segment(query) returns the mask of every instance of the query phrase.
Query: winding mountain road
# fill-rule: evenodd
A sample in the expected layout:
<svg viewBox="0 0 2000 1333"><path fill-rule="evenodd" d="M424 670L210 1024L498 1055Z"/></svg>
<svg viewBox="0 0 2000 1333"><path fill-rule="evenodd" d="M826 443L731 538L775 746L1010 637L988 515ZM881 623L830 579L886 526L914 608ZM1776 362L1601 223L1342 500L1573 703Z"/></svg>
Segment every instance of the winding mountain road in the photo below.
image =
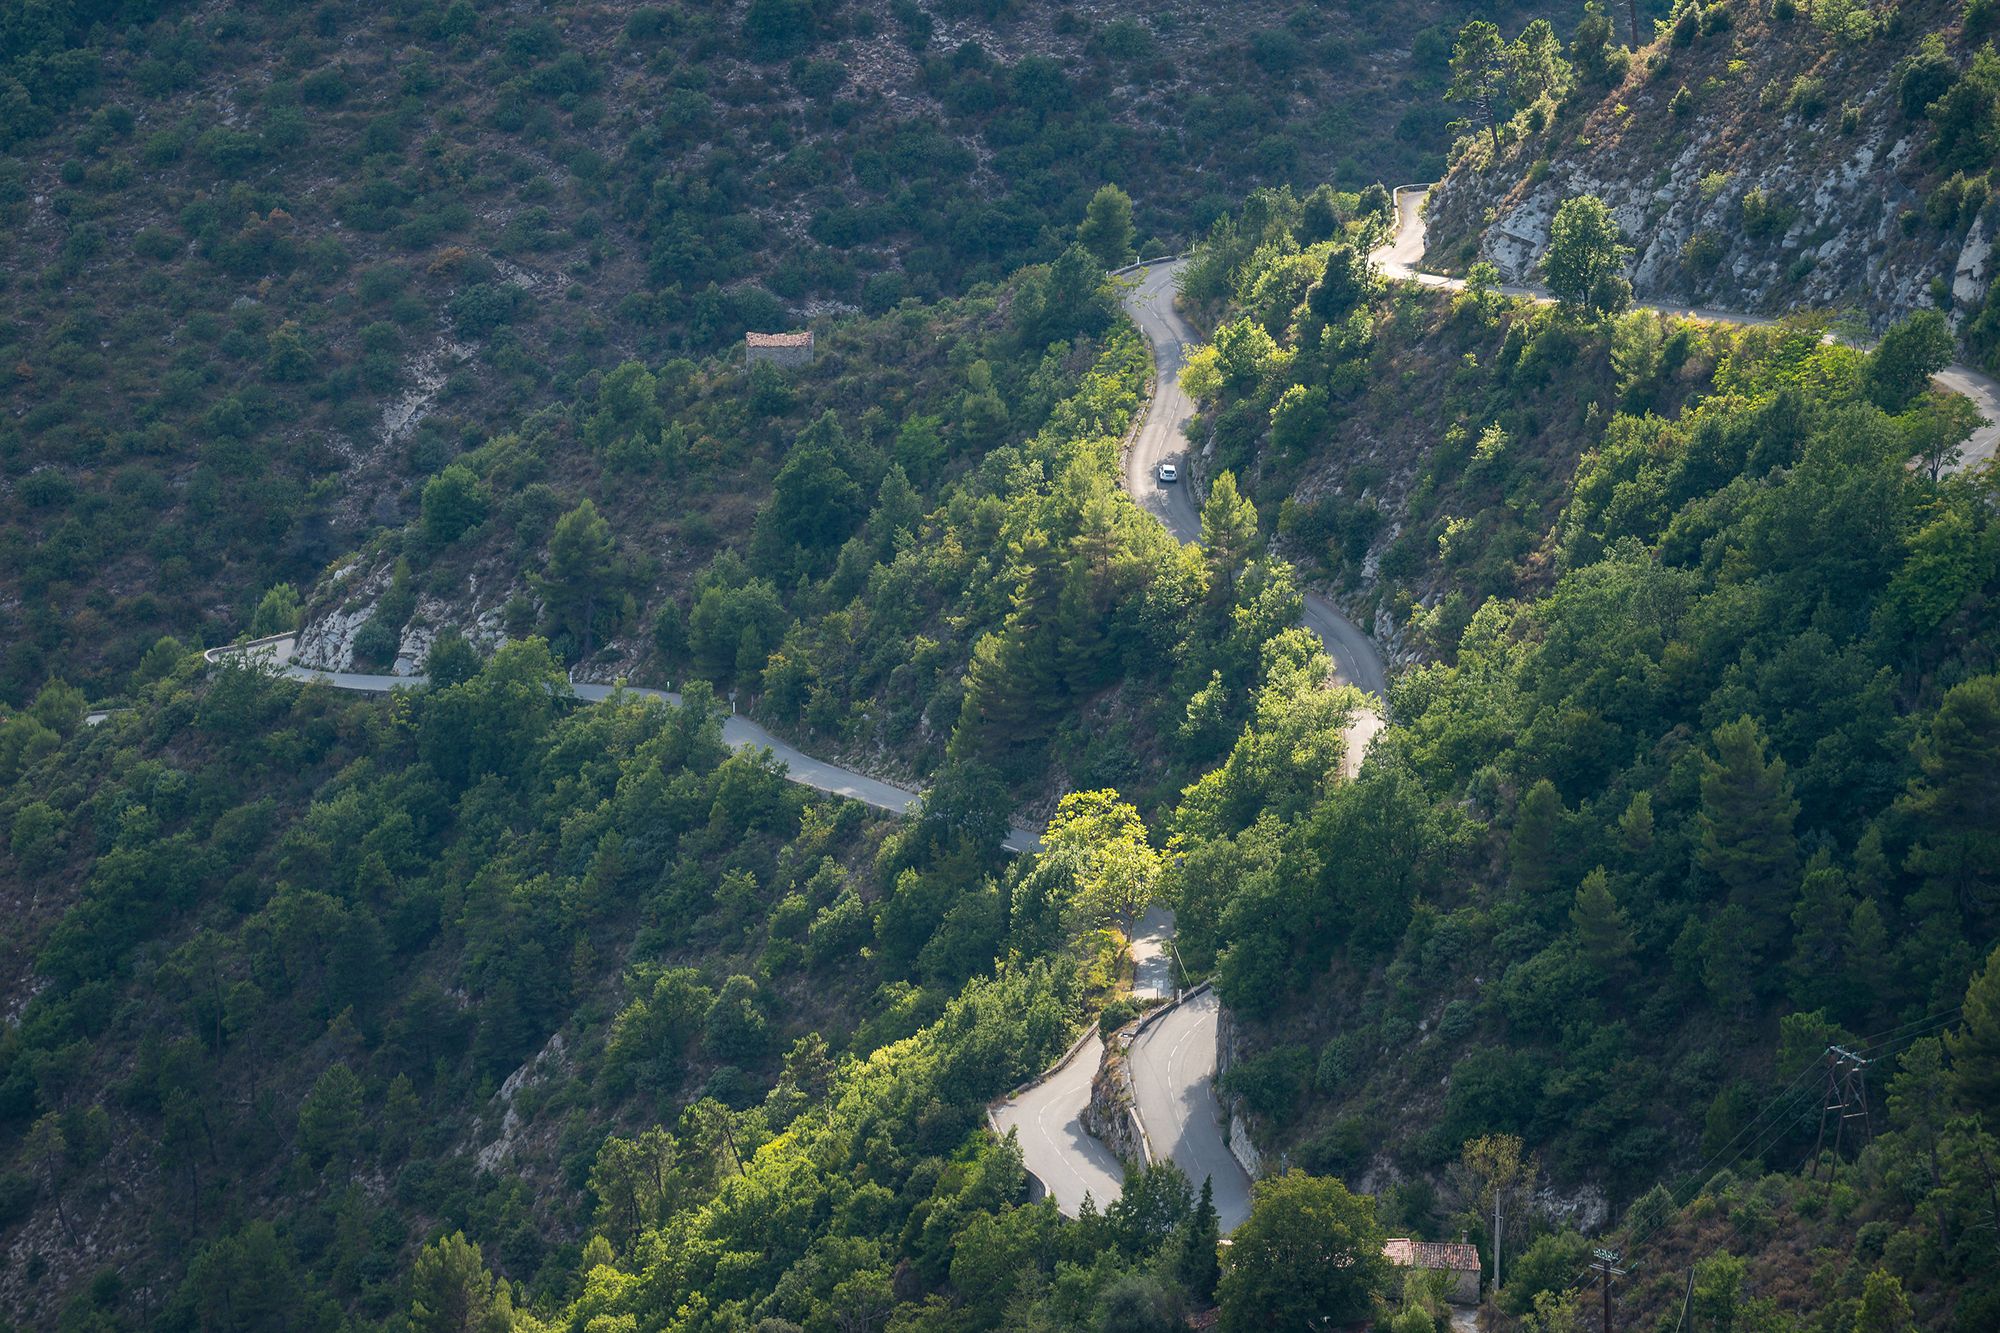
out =
<svg viewBox="0 0 2000 1333"><path fill-rule="evenodd" d="M1122 1194L1123 1166L1107 1146L1084 1129L1080 1117L1090 1098L1091 1084L1103 1058L1103 1042L1094 1026L1055 1068L1032 1085L990 1107L990 1119L997 1134L1015 1130L1026 1167L1065 1216L1077 1216L1087 1196L1102 1210Z"/></svg>
<svg viewBox="0 0 2000 1333"><path fill-rule="evenodd" d="M1400 187L1394 192L1397 221L1395 237L1371 256L1379 272L1385 276L1450 291L1466 290L1466 280L1423 272L1420 266L1426 250L1426 225L1422 211L1432 187L1426 184ZM2000 449L2000 382L1983 372L1962 364L1952 364L1934 375L1934 384L1967 397L1984 420L1962 446L1959 458L1947 471L1959 473L1991 465ZM1670 316L1704 322L1750 327L1770 326L1780 321L1772 317L1684 303L1641 300L1634 306ZM1544 302L1553 301L1546 288L1536 284L1501 284L1497 289L1501 294ZM1874 343L1839 339L1864 351L1873 347Z"/></svg>
<svg viewBox="0 0 2000 1333"><path fill-rule="evenodd" d="M813 789L854 800L891 813L906 814L921 801L921 794L807 755L744 716L732 713L723 720L722 740L736 751L765 749L785 765L787 778ZM423 675L392 675L331 671L304 666L292 661L297 646L294 636L285 635L209 650L203 655L212 663L240 655L276 670L290 679L322 682L341 690L375 693L421 688L427 683ZM599 703L621 692L625 697L655 700L678 706L682 697L676 692L649 688L572 682L571 690L578 699ZM1032 852L1040 849L1040 832L1016 825L1002 844L1012 852Z"/></svg>
<svg viewBox="0 0 2000 1333"><path fill-rule="evenodd" d="M1222 1109L1213 1091L1220 1003L1213 990L1200 989L1144 1028L1127 1050L1136 1112L1154 1154L1172 1159L1198 1188L1203 1179L1210 1181L1221 1233L1226 1235L1250 1215L1250 1178L1231 1152L1222 1127Z"/></svg>
<svg viewBox="0 0 2000 1333"><path fill-rule="evenodd" d="M1221 1108L1213 1089L1219 1002L1210 990L1194 992L1148 1025L1128 1050L1137 1112L1153 1150L1177 1162L1195 1183L1210 1179L1224 1232L1248 1216L1250 1181L1228 1148ZM1200 539L1200 514L1193 498L1185 427L1195 413L1177 378L1196 335L1175 307L1175 284L1182 260L1134 266L1122 303L1153 346L1155 390L1123 461L1123 483L1136 504L1156 516L1183 543ZM1120 1195L1123 1169L1106 1147L1083 1130L1080 1121L1103 1050L1093 1030L1050 1075L991 1108L996 1130L1017 1132L1027 1166L1066 1214L1075 1215L1086 1194L1105 1206ZM723 738L733 749L768 749L795 782L895 813L907 813L921 794L809 756L747 719L733 714L724 721ZM1384 660L1368 636L1318 593L1304 597L1303 623L1325 643L1335 678L1380 699L1388 688ZM297 664L295 637L284 635L207 651L211 663L242 655L295 679L323 681L338 689L375 693L424 686L424 677L324 671ZM1447 290L1464 290L1465 281L1422 272L1425 186L1398 189L1396 233L1370 257L1384 276ZM1173 913L1156 904L1133 928L1134 995L1148 1000L1174 997ZM1968 396L1986 419L1963 449L1959 469L1991 463L2000 444L2000 383L1972 368L1954 365L1937 375L1939 384ZM1362 710L1350 728L1346 770L1351 777L1383 721L1379 709ZM1659 303L1661 313L1736 324L1768 324L1767 318ZM1004 844L1018 853L1039 850L1040 834L1016 825ZM572 684L577 698L599 702L619 691L609 685ZM675 692L623 686L624 695L679 704ZM1499 289L1509 295L1548 300L1546 290L1511 284ZM1163 484L1156 479L1161 462L1175 462L1183 481Z"/></svg>

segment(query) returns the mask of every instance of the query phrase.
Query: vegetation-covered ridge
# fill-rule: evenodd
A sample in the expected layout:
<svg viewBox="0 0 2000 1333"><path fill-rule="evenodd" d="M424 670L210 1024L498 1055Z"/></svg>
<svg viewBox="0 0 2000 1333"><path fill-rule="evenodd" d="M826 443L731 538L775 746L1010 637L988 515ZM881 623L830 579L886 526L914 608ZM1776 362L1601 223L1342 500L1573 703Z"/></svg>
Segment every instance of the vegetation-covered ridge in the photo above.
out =
<svg viewBox="0 0 2000 1333"><path fill-rule="evenodd" d="M1226 1080L1267 1154L1369 1186L1392 1224L1422 1235L1464 1222L1490 1240L1443 1168L1492 1135L1521 1139L1584 1219L1592 1186L1614 1210L1731 1141L1830 1044L1954 1009L1995 936L1992 761L2000 747L1993 599L2000 563L1991 478L1940 475L1921 455L1964 434L1963 404L1926 386L1906 355L1930 336L1904 325L1873 355L1823 342L1813 322L1736 330L1509 302L1487 291L1379 294L1356 254L1341 245L1300 245L1268 201L1241 216L1190 266L1191 295L1225 304L1211 351L1193 356L1184 383L1202 399L1202 445L1279 501L1318 443L1361 426L1411 454L1412 432L1383 418L1430 390L1446 410L1416 481L1392 487L1333 452L1317 504L1281 506L1289 531L1311 537L1311 510L1333 505L1328 564L1351 571L1369 548L1340 539L1386 491L1400 532L1379 572L1438 590L1418 621L1439 657L1396 681L1385 729L1356 783L1318 791L1271 757L1311 752L1286 730L1311 716L1274 698L1221 771L1192 788L1173 818L1181 957L1208 967L1243 1028L1244 1055ZM1930 1235L1905 1199L1891 1271L1929 1318L1980 1320L1977 1249ZM1735 1168L1791 1168L1812 1148L1814 1121L1788 1105ZM1785 1318L1852 1294L1882 1251L1864 1248L1833 1263L1817 1296L1779 1300ZM1839 1177L1858 1190L1880 1169L1867 1157ZM1982 1092L1956 1105L1991 1115Z"/></svg>

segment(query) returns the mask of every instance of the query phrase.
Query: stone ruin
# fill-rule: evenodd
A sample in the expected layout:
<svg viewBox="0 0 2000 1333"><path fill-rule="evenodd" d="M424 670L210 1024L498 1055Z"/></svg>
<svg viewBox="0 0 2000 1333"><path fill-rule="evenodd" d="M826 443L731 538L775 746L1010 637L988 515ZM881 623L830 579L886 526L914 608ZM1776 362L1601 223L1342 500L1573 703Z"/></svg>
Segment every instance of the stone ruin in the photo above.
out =
<svg viewBox="0 0 2000 1333"><path fill-rule="evenodd" d="M750 365L765 362L782 367L810 365L814 357L814 334L809 331L782 333L747 332L745 336L746 364Z"/></svg>

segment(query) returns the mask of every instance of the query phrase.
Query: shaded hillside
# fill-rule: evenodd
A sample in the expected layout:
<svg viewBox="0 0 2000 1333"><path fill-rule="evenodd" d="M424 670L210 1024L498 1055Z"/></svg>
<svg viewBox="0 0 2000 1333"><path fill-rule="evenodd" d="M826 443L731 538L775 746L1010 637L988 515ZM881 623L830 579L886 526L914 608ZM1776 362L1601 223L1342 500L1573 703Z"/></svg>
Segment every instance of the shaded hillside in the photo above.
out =
<svg viewBox="0 0 2000 1333"><path fill-rule="evenodd" d="M0 175L0 403L0 565L17 572L0 591L0 696L18 704L53 673L110 693L162 632L215 641L242 629L271 584L310 582L330 558L413 511L416 489L454 456L629 357L648 363L730 347L747 327L789 327L831 310L884 311L908 295L931 300L1055 254L1097 187L1119 180L1137 200L1137 237L1153 248L1177 244L1251 183L1409 174L1434 156L1445 31L1461 4L1347 15L1275 0L1215 20L1198 6L1050 10L1043 6L759 0L744 5L573 5L550 11L433 1L385 8L332 0L307 9L214 3L38 6L0 33L8 101Z"/></svg>

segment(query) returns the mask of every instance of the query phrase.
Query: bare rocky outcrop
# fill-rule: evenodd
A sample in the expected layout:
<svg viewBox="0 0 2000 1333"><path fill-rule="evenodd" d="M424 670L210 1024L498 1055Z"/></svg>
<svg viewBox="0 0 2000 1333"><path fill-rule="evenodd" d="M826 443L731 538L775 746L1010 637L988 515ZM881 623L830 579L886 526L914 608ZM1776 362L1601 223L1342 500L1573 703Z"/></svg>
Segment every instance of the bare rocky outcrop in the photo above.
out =
<svg viewBox="0 0 2000 1333"><path fill-rule="evenodd" d="M1943 32L1956 55L1964 44L1955 7L1926 0L1904 8L1895 29L1864 43L1842 44L1818 32L1803 14L1787 22L1730 5L1731 26L1678 47L1666 41L1636 56L1630 77L1591 109L1559 119L1547 133L1504 146L1491 163L1484 144L1473 145L1430 197L1428 267L1462 274L1476 258L1491 261L1508 281L1529 281L1547 246L1550 221L1564 199L1593 193L1609 205L1634 249L1628 270L1639 298L1773 315L1796 309L1854 310L1875 330L1947 293L1958 318L1983 302L1992 278L1992 225L1984 212L1947 219L1926 218L1925 205L1941 173L1927 149L1930 125L1904 117L1898 104L1896 65L1926 32ZM1670 107L1686 88L1682 114Z"/></svg>
<svg viewBox="0 0 2000 1333"><path fill-rule="evenodd" d="M299 628L293 661L302 666L329 672L355 671L355 637L374 615L393 574L386 562L364 573L353 563L330 574L327 586L340 594L340 600L315 611ZM446 629L456 627L463 636L488 653L505 638L500 607L492 598L482 597L478 579L472 579L462 600L449 601L427 594L419 597L414 611L401 630L397 656L388 674L405 675L418 674L434 640Z"/></svg>
<svg viewBox="0 0 2000 1333"><path fill-rule="evenodd" d="M1136 1021L1116 1030L1105 1042L1104 1054L1092 1082L1090 1101L1079 1119L1085 1130L1107 1145L1119 1159L1130 1167L1143 1167L1151 1162L1151 1153L1134 1108L1135 1100L1126 1053L1141 1024Z"/></svg>
<svg viewBox="0 0 2000 1333"><path fill-rule="evenodd" d="M572 1066L563 1034L558 1030L538 1053L508 1076L494 1097L494 1107L502 1113L498 1136L477 1150L474 1158L480 1171L493 1172L503 1168L510 1160L520 1142L525 1127L515 1103L524 1090L531 1088L551 1077L568 1073Z"/></svg>

